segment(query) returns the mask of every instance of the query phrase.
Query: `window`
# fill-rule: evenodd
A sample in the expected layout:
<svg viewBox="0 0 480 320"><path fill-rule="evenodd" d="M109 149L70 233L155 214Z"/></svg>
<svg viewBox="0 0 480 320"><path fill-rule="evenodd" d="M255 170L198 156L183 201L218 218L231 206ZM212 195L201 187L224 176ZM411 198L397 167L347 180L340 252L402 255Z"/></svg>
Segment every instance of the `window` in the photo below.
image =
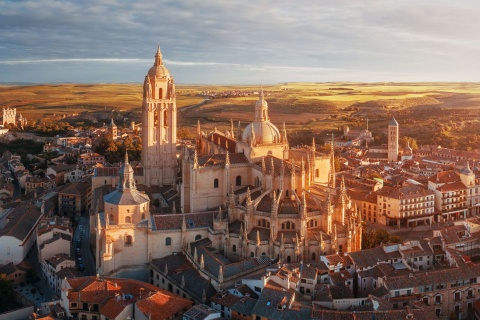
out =
<svg viewBox="0 0 480 320"><path fill-rule="evenodd" d="M214 179L214 188L218 188L219 186L219 180L218 179Z"/></svg>
<svg viewBox="0 0 480 320"><path fill-rule="evenodd" d="M233 244L232 251L235 252L236 252L236 248L237 249L235 244L234 246Z"/></svg>
<svg viewBox="0 0 480 320"><path fill-rule="evenodd" d="M166 109L164 112L164 126L167 127L168 125L168 114Z"/></svg>
<svg viewBox="0 0 480 320"><path fill-rule="evenodd" d="M132 245L133 241L133 237L131 235L127 235L125 238L125 245L129 246Z"/></svg>
<svg viewBox="0 0 480 320"><path fill-rule="evenodd" d="M318 178L319 176L319 169L316 169L315 172L315 177Z"/></svg>
<svg viewBox="0 0 480 320"><path fill-rule="evenodd" d="M199 234L198 233L195 237L195 241L202 239L202 236Z"/></svg>
<svg viewBox="0 0 480 320"><path fill-rule="evenodd" d="M125 223L131 223L131 217L130 216L126 216L125 219Z"/></svg>
<svg viewBox="0 0 480 320"><path fill-rule="evenodd" d="M145 220L145 216L144 212L141 216L142 221L144 218Z"/></svg>
<svg viewBox="0 0 480 320"><path fill-rule="evenodd" d="M166 246L170 246L171 244L171 240L172 242L171 237L167 237L165 240L165 244Z"/></svg>
<svg viewBox="0 0 480 320"><path fill-rule="evenodd" d="M316 259L316 254L314 253L312 253L312 260L315 261Z"/></svg>
<svg viewBox="0 0 480 320"><path fill-rule="evenodd" d="M236 179L236 186L241 186L242 182L241 176L237 176Z"/></svg>
<svg viewBox="0 0 480 320"><path fill-rule="evenodd" d="M250 257L254 257L254 252L250 252Z"/></svg>
<svg viewBox="0 0 480 320"><path fill-rule="evenodd" d="M109 223L114 223L114 216L115 215L111 214L109 216Z"/></svg>

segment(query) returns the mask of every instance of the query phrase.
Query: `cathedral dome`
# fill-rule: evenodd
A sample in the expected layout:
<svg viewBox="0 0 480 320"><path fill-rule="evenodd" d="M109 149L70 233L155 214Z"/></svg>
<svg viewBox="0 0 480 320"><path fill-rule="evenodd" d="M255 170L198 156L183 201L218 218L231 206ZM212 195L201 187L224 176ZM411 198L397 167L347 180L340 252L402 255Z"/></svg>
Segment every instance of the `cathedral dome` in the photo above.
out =
<svg viewBox="0 0 480 320"><path fill-rule="evenodd" d="M263 89L260 94L259 100L256 101L255 106L255 118L254 122L248 125L243 132L242 136L242 140L246 142L253 141L257 144L277 143L281 141L281 136L279 131L277 127L271 123L268 114L268 103L264 98Z"/></svg>
<svg viewBox="0 0 480 320"><path fill-rule="evenodd" d="M154 64L154 66L150 68L148 72L148 76L152 78L155 77L159 78L169 76L170 74L169 72L164 65L160 65L156 66Z"/></svg>
<svg viewBox="0 0 480 320"><path fill-rule="evenodd" d="M254 122L249 124L245 129L242 135L242 140L247 142L248 141L252 141L252 135L255 139L254 141L258 144L264 144L280 142L280 138L281 136L279 131L277 127L268 121L262 122Z"/></svg>

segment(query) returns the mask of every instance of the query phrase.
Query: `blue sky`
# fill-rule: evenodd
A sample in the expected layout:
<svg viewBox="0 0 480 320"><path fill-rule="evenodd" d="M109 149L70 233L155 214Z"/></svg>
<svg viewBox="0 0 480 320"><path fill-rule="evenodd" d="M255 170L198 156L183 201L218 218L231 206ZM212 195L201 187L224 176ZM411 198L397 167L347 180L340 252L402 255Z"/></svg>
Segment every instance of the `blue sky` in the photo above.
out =
<svg viewBox="0 0 480 320"><path fill-rule="evenodd" d="M167 66L177 83L222 84L250 84L301 81L355 81L359 82L396 81L480 81L480 1L408 0L327 0L269 0L243 1L207 0L198 1L180 0L166 1L144 0L54 0L10 1L0 0L0 82L142 82L159 43Z"/></svg>

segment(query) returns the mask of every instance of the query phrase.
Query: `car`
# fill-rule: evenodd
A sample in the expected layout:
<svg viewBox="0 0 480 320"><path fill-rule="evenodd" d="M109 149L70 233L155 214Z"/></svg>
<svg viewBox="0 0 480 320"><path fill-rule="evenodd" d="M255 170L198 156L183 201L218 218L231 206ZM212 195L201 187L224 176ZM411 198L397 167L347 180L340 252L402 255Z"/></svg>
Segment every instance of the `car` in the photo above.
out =
<svg viewBox="0 0 480 320"><path fill-rule="evenodd" d="M79 229L82 230L83 230L84 226L83 228L83 225L79 225Z"/></svg>
<svg viewBox="0 0 480 320"><path fill-rule="evenodd" d="M76 250L76 254L79 255L81 254L80 249L80 247L77 247Z"/></svg>
<svg viewBox="0 0 480 320"><path fill-rule="evenodd" d="M77 239L76 242L76 243L78 247L81 243L81 239Z"/></svg>
<svg viewBox="0 0 480 320"><path fill-rule="evenodd" d="M83 258L81 257L77 257L77 260L79 264L82 264L83 262Z"/></svg>
<svg viewBox="0 0 480 320"><path fill-rule="evenodd" d="M79 263L78 268L79 271L84 271L85 269L85 267L83 263Z"/></svg>

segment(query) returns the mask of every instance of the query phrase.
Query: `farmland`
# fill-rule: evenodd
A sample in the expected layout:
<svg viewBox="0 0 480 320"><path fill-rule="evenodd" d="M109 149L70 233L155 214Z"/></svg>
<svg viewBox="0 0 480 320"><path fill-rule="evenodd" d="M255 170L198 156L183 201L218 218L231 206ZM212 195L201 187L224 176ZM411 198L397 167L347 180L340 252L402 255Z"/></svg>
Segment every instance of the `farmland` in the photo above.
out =
<svg viewBox="0 0 480 320"><path fill-rule="evenodd" d="M367 119L377 142L385 141L386 122L394 116L400 124L400 135L414 137L419 144L436 144L463 149L469 147L480 148L480 83L284 83L262 86L268 103L271 121L279 127L285 122L291 144L308 143L315 134L317 141L323 140L328 132L337 131L345 125L355 128L365 128ZM54 121L66 121L74 125L81 123L97 126L109 120L113 113L118 125L126 125L131 121L140 122L142 95L142 84L54 84L56 85L0 86L0 106L14 108L31 122ZM193 133L199 119L205 131L215 128L223 131L229 128L230 120L241 121L242 127L253 120L253 111L259 87L250 86L177 85L178 124ZM241 95L224 95L218 98L204 92L229 92L233 91L246 93Z"/></svg>

